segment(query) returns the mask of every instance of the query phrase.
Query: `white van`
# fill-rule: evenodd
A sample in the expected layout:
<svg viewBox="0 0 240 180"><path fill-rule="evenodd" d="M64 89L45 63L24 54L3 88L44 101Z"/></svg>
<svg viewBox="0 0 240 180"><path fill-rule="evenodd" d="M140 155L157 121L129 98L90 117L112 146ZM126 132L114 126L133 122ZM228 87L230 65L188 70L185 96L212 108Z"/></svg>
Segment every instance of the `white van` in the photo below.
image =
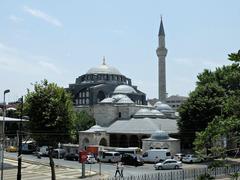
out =
<svg viewBox="0 0 240 180"><path fill-rule="evenodd" d="M169 150L167 149L149 149L151 150L147 150L142 156L142 157L144 161L145 162L149 162L154 163L158 162L162 160L170 159L171 158L171 154Z"/></svg>
<svg viewBox="0 0 240 180"><path fill-rule="evenodd" d="M102 152L101 152L99 156L99 160L102 162L117 162L121 161L121 156L119 152L104 151Z"/></svg>
<svg viewBox="0 0 240 180"><path fill-rule="evenodd" d="M48 150L48 146L44 146L40 147L40 148L39 152L41 156L48 156L49 151Z"/></svg>

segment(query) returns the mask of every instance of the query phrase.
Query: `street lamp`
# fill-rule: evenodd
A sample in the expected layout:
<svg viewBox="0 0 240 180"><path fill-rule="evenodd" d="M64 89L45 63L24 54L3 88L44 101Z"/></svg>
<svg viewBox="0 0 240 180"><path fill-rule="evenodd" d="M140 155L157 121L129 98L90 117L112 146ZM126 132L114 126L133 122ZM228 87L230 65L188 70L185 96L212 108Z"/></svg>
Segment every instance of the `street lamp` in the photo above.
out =
<svg viewBox="0 0 240 180"><path fill-rule="evenodd" d="M3 173L4 159L4 155L5 139L5 111L6 107L5 100L5 94L9 93L11 91L8 89L4 91L4 95L3 106L3 114L2 129L2 158L1 156L2 161L1 168L1 180L3 180Z"/></svg>
<svg viewBox="0 0 240 180"><path fill-rule="evenodd" d="M18 102L21 103L21 113L20 118L21 118L19 126L19 138L18 153L18 169L17 176L17 180L21 180L21 167L22 157L21 159L22 153L22 125L23 109L23 96L20 98L19 98Z"/></svg>

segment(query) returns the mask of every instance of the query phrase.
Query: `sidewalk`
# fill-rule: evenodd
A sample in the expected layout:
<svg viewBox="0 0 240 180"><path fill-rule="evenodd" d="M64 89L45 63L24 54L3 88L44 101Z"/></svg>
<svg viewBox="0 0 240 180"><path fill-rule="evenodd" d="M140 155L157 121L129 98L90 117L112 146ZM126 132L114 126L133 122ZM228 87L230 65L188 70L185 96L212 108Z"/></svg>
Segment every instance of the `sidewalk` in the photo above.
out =
<svg viewBox="0 0 240 180"><path fill-rule="evenodd" d="M22 179L27 180L50 180L51 178L51 170L49 166L43 165L39 165L23 162L22 163ZM68 168L60 167L55 167L55 171L56 177L57 180L65 180L69 179L74 180L79 180L81 176L81 170L79 169ZM17 174L17 161L15 160L5 159L5 162L9 168L4 169L4 179L11 180L16 180ZM104 178L104 176L98 176L98 174L95 178L96 172L91 171L91 174L88 170L86 173L86 177L88 177L84 179L95 179Z"/></svg>

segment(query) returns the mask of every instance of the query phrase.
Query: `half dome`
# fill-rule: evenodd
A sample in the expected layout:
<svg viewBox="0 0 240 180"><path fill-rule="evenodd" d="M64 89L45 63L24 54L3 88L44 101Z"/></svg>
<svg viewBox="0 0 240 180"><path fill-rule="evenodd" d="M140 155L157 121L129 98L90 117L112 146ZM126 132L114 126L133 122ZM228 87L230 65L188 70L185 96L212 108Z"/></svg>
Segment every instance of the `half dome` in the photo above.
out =
<svg viewBox="0 0 240 180"><path fill-rule="evenodd" d="M113 93L116 94L130 94L137 93L135 89L133 87L126 85L120 85L116 87Z"/></svg>

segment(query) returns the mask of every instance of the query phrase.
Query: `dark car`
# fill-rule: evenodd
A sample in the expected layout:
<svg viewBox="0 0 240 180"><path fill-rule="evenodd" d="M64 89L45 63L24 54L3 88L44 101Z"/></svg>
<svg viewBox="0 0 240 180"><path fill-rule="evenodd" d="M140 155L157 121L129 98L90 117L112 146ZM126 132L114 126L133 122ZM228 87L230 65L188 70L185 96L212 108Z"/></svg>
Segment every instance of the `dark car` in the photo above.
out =
<svg viewBox="0 0 240 180"><path fill-rule="evenodd" d="M66 160L78 161L79 157L79 155L77 154L71 153L69 153L65 155L64 158Z"/></svg>
<svg viewBox="0 0 240 180"><path fill-rule="evenodd" d="M129 154L125 153L127 154L123 154L121 160L122 163L126 165L129 165L140 166L144 164L143 160L139 157L132 154Z"/></svg>

